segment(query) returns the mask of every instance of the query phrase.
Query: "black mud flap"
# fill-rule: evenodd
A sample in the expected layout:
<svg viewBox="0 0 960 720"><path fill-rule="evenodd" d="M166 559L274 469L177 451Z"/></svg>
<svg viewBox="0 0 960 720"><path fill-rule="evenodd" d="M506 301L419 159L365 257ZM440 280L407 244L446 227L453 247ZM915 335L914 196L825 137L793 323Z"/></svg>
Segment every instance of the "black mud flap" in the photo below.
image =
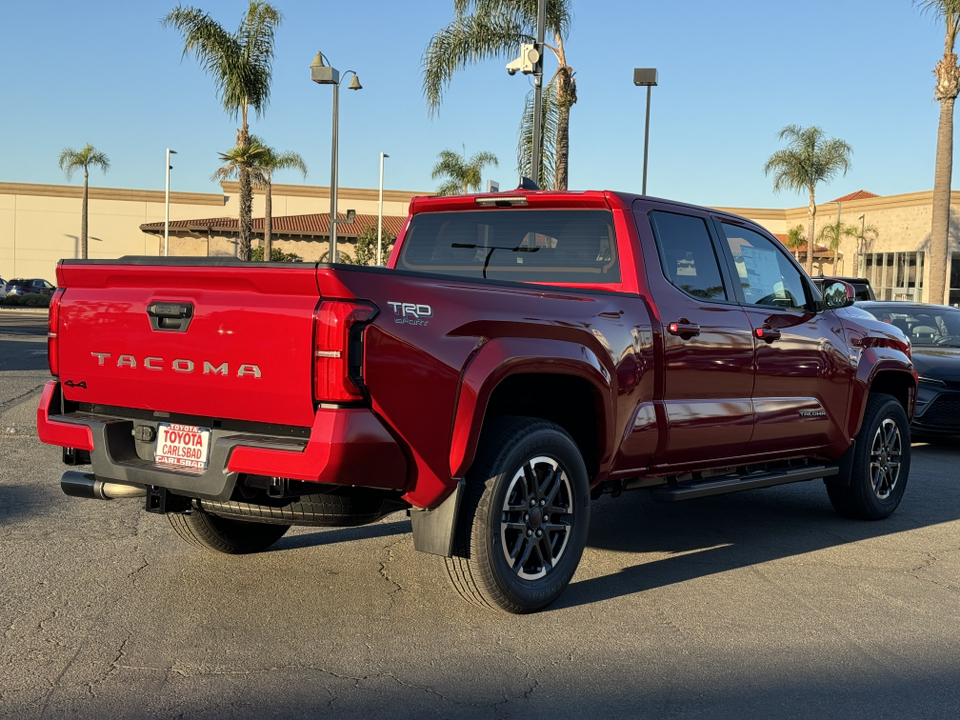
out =
<svg viewBox="0 0 960 720"><path fill-rule="evenodd" d="M459 506L465 486L465 481L461 479L450 495L436 508L432 510L422 510L413 507L410 511L415 549L419 551L451 558L453 554L454 537Z"/></svg>

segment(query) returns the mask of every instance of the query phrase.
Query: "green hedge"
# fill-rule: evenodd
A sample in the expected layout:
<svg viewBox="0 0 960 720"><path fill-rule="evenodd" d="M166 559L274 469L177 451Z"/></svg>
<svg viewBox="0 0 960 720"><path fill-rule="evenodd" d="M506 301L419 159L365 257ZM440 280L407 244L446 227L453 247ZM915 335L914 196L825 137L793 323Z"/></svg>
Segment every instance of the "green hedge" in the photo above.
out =
<svg viewBox="0 0 960 720"><path fill-rule="evenodd" d="M15 295L0 297L0 307L18 307L45 308L49 307L51 296L50 294L33 293L29 293L21 296Z"/></svg>

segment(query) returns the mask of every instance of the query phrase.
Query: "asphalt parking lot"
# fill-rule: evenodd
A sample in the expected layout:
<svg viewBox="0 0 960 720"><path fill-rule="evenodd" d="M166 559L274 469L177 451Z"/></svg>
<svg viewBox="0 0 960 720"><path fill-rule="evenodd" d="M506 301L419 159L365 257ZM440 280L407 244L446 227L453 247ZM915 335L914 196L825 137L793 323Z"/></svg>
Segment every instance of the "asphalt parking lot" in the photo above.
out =
<svg viewBox="0 0 960 720"><path fill-rule="evenodd" d="M60 453L36 439L34 412L46 373L44 316L0 311L0 675L0 716L14 718L268 718L272 717L391 718L949 718L960 714L960 446L915 444L910 482L900 510L885 522L848 521L833 513L820 481L675 504L656 504L640 491L596 502L588 545L578 573L560 601L536 616L510 616L469 607L445 583L441 559L414 552L408 519L401 512L370 526L340 530L294 529L268 553L237 557L206 554L178 540L163 517L144 513L139 500L92 501L66 497L59 489Z"/></svg>

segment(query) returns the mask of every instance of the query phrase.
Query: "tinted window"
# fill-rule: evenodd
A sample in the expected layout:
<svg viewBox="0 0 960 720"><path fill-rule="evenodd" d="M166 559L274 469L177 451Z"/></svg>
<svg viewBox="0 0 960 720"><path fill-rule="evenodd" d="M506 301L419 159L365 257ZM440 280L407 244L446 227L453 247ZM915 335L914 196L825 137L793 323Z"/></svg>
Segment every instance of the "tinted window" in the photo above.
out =
<svg viewBox="0 0 960 720"><path fill-rule="evenodd" d="M960 310L936 305L918 306L904 303L892 305L877 305L861 306L880 320L898 327L915 346L935 346L960 347Z"/></svg>
<svg viewBox="0 0 960 720"><path fill-rule="evenodd" d="M787 309L805 309L807 304L805 286L800 272L789 260L779 244L749 229L727 223L721 223L741 282L746 303L751 304L779 307Z"/></svg>
<svg viewBox="0 0 960 720"><path fill-rule="evenodd" d="M529 282L615 283L621 279L611 212L589 210L534 210L506 209L415 214L405 236L398 264L400 269L493 279Z"/></svg>
<svg viewBox="0 0 960 720"><path fill-rule="evenodd" d="M716 255L705 220L698 217L662 212L652 212L650 216L657 242L661 265L665 276L672 284L686 293L699 299L716 300L728 299Z"/></svg>

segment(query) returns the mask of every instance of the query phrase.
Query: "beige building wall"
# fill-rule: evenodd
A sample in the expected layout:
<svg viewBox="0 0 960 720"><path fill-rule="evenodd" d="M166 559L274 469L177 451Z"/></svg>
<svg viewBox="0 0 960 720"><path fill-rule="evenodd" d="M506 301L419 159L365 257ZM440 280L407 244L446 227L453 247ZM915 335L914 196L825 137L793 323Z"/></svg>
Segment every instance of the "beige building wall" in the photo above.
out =
<svg viewBox="0 0 960 720"><path fill-rule="evenodd" d="M926 191L843 202L839 208L841 226L874 227L877 233L862 249L862 253L927 252L929 248L932 204L932 191ZM808 208L805 206L785 209L716 208L751 219L774 233L787 234L792 226L801 225L806 236L809 221ZM857 276L865 272L856 238L842 237L837 267L833 267L830 261L814 264L814 272L850 276ZM819 235L821 227L838 222L838 203L828 202L817 205L815 234ZM951 253L960 251L960 213L952 211L949 245ZM929 263L924 258L923 287L929 287ZM960 192L952 192L951 207L960 209ZM931 298L924 293L923 300L927 302L947 302L948 295L941 299Z"/></svg>
<svg viewBox="0 0 960 720"><path fill-rule="evenodd" d="M61 258L80 258L82 187L70 186L0 183L0 277L39 277L55 282L55 265ZM139 224L164 220L165 192L90 187L88 201L88 258L116 258L125 255L159 255L162 251L162 239L140 231ZM224 200L222 195L212 194L172 192L170 196L170 220L223 216Z"/></svg>
<svg viewBox="0 0 960 720"><path fill-rule="evenodd" d="M50 185L0 182L0 278L39 277L55 282L55 266L61 258L80 258L82 186ZM130 255L158 256L164 253L162 236L140 231L140 224L164 221L165 193L160 191L90 187L88 202L88 258L107 259ZM239 217L238 183L223 183L223 193L170 192L170 220ZM329 213L329 188L274 184L272 201L274 216ZM236 256L236 238L197 234L189 237L171 237L169 255ZM338 188L338 204L342 213L351 208L362 214L378 214L378 190ZM406 216L411 197L423 193L384 190L384 215ZM327 245L312 241L291 241L276 243L285 252L294 252L309 260L316 260ZM254 216L264 216L264 194L257 191L254 200Z"/></svg>
<svg viewBox="0 0 960 720"><path fill-rule="evenodd" d="M80 257L81 186L0 183L0 277L39 277L54 281L57 260ZM125 255L162 255L162 237L140 231L140 224L164 220L164 192L91 187L89 191L89 258L115 258ZM876 227L877 238L865 248L866 252L900 252L927 251L930 237L932 191L843 202L840 209L842 225L861 225ZM238 216L238 183L223 183L223 193L170 193L170 220L190 220ZM273 216L329 213L329 188L279 184L273 188ZM717 208L749 218L774 233L786 234L797 223L807 228L807 207L771 208ZM170 255L236 256L236 238L197 234L171 238ZM378 214L378 189L338 188L338 209L342 214L351 208L360 214ZM845 275L861 274L856 240L844 237L837 268L824 262L824 272ZM317 260L327 244L316 240L278 240L276 246L286 252L294 252L309 261ZM406 216L411 198L422 193L384 189L384 216ZM837 221L837 203L822 203L817 206L817 228ZM950 250L960 252L960 219L951 222ZM257 191L254 200L254 216L264 215L264 195ZM924 287L929 287L929 262L924 263ZM953 192L952 205L960 210L960 192ZM925 297L930 302L947 300Z"/></svg>

